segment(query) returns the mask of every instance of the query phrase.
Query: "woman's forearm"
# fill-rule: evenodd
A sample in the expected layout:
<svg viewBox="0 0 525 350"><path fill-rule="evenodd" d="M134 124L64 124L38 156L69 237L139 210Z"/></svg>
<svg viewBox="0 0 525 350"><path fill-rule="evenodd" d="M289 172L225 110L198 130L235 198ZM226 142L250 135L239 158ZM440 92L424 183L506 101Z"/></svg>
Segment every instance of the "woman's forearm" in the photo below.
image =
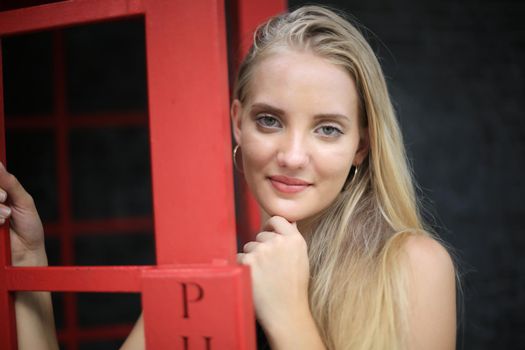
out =
<svg viewBox="0 0 525 350"><path fill-rule="evenodd" d="M18 350L52 350L58 350L54 320L52 307L51 296L49 292L17 292L15 296L15 305L18 345Z"/></svg>
<svg viewBox="0 0 525 350"><path fill-rule="evenodd" d="M145 348L144 326L143 317L142 312L131 332L119 350L144 350Z"/></svg>
<svg viewBox="0 0 525 350"><path fill-rule="evenodd" d="M15 308L17 332L18 346L18 350L59 350L57 339L50 292L15 292ZM16 266L47 266L47 258L45 253L39 253L25 259L16 263Z"/></svg>
<svg viewBox="0 0 525 350"><path fill-rule="evenodd" d="M263 327L269 341L272 350L300 349L305 350L325 350L326 348L323 342L309 308L302 308L294 313L286 314L286 319L275 320Z"/></svg>

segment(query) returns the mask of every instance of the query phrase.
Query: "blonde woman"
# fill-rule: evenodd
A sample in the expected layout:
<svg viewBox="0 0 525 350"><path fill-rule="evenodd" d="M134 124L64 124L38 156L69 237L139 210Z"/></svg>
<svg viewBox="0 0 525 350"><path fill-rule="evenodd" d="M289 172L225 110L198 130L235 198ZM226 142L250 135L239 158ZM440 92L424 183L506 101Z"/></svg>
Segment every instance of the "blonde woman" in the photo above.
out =
<svg viewBox="0 0 525 350"><path fill-rule="evenodd" d="M316 6L307 6L272 19L258 28L250 51L241 66L235 83L231 114L236 146L234 159L258 202L264 220L260 232L238 255L238 262L251 267L256 315L271 349L425 349L454 349L456 336L455 270L448 252L432 235L421 220L401 135L380 66L371 48L356 27L332 10ZM0 184L12 208L13 263L17 265L46 265L42 230L32 201L15 179L1 169ZM48 348L56 347L49 296L45 293L18 293L16 304L21 349L34 349L34 344L25 343L24 334L38 334L40 345L47 340ZM144 349L143 327L141 317L122 349ZM7 205L0 205L1 216L8 217Z"/></svg>

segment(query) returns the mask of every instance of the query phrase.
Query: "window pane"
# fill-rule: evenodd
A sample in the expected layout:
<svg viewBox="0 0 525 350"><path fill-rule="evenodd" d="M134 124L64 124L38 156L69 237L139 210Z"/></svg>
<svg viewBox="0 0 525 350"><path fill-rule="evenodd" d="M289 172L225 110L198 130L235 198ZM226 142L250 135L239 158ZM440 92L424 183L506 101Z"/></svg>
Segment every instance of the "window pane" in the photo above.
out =
<svg viewBox="0 0 525 350"><path fill-rule="evenodd" d="M76 265L86 265L90 266L97 265L152 265L155 263L154 248L154 239L153 234L144 233L126 234L112 234L83 235L75 238L75 243Z"/></svg>
<svg viewBox="0 0 525 350"><path fill-rule="evenodd" d="M55 140L52 132L42 131L9 130L6 134L6 140L7 162L9 172L15 175L24 188L33 196L42 221L58 220L58 193L56 177Z"/></svg>
<svg viewBox="0 0 525 350"><path fill-rule="evenodd" d="M146 128L114 128L112 129L89 129L73 131L70 138L73 194L73 214L75 219L86 219L135 216L151 216L151 190L148 134Z"/></svg>
<svg viewBox="0 0 525 350"><path fill-rule="evenodd" d="M138 111L146 111L145 40L144 27L143 19L130 19L124 21L106 22L70 28L64 31L65 39L67 70L67 80L69 111L73 114L129 110Z"/></svg>
<svg viewBox="0 0 525 350"><path fill-rule="evenodd" d="M10 119L20 115L32 115L41 116L51 114L53 107L52 48L52 33L48 31L2 38L2 49L4 93L5 99L4 104L6 118Z"/></svg>

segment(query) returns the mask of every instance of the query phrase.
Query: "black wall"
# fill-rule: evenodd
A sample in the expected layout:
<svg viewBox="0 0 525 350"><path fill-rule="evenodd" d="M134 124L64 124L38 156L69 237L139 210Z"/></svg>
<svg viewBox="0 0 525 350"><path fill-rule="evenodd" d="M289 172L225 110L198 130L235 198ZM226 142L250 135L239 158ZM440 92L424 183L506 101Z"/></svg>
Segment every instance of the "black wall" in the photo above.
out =
<svg viewBox="0 0 525 350"><path fill-rule="evenodd" d="M525 210L523 173L525 169L525 91L524 87L525 37L525 1L372 0L362 1L349 0L324 2L350 14L368 29L368 35L381 60L402 127L406 143L421 190L422 197L435 217L434 224L439 234L455 248L460 258L465 308L463 326L457 349L525 349ZM307 3L303 1L289 0L290 8Z"/></svg>

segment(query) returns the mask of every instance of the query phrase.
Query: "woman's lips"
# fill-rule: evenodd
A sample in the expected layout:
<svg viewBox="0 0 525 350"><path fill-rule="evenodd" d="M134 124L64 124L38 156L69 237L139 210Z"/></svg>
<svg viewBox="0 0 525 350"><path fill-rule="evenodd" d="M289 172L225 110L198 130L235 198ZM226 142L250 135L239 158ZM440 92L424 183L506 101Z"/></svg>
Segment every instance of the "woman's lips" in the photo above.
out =
<svg viewBox="0 0 525 350"><path fill-rule="evenodd" d="M305 181L300 179L283 176L270 176L269 179L274 188L279 191L285 193L295 193L300 192L308 188L311 184Z"/></svg>

